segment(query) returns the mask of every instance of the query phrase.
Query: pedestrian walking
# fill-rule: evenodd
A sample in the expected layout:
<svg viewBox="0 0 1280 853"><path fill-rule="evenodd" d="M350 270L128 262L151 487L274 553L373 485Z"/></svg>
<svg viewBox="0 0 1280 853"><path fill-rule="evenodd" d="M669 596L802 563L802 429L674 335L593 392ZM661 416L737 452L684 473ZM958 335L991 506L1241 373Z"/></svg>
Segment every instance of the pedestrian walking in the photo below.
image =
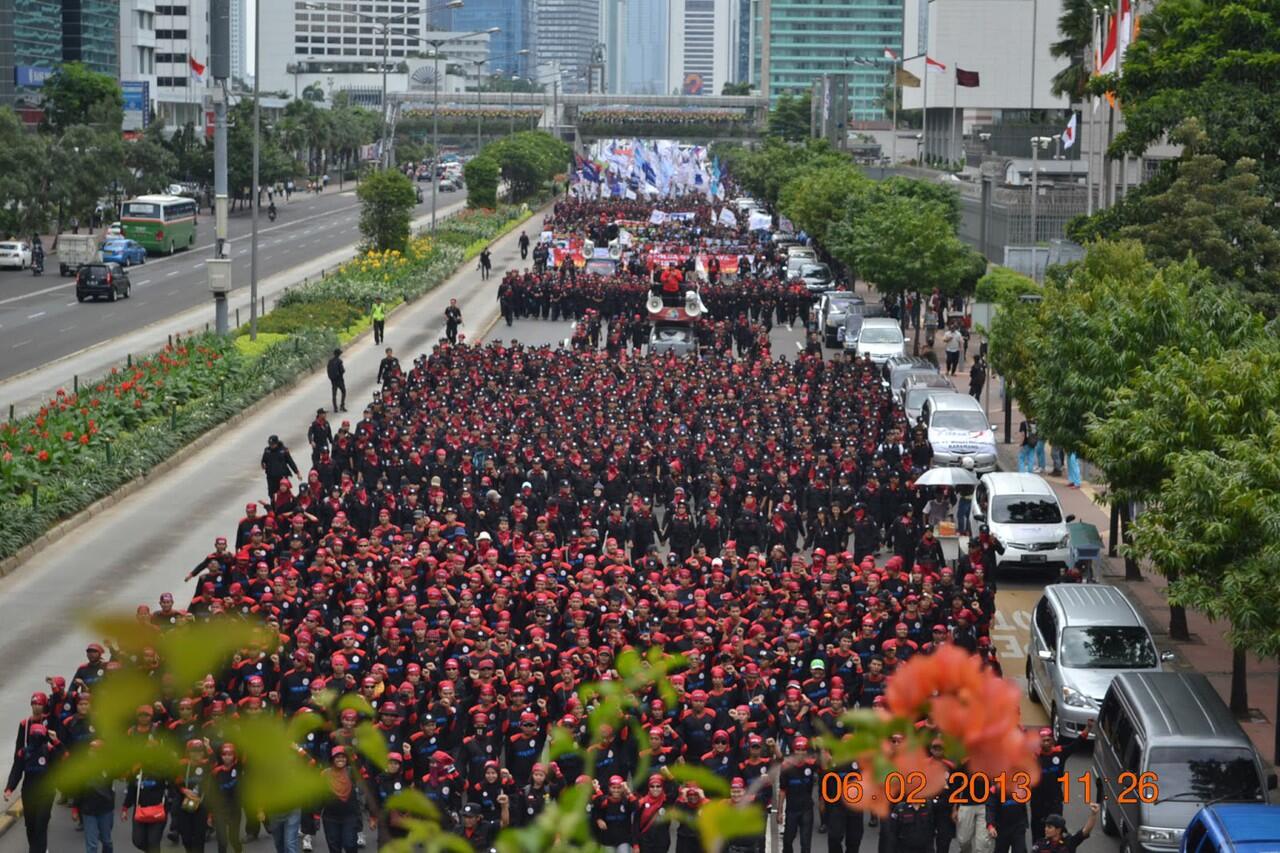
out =
<svg viewBox="0 0 1280 853"><path fill-rule="evenodd" d="M526 232L523 229L519 238L519 247L522 261L523 260L527 259L530 245L530 240Z"/></svg>
<svg viewBox="0 0 1280 853"><path fill-rule="evenodd" d="M979 401L986 382L987 367L985 358L981 354L977 354L974 359L970 369L969 384L969 394Z"/></svg>
<svg viewBox="0 0 1280 853"><path fill-rule="evenodd" d="M358 847L357 837L360 833L363 798L361 785L350 768L345 746L335 746L331 752L331 765L324 773L329 789L329 795L322 809L322 824L330 853L357 853Z"/></svg>
<svg viewBox="0 0 1280 853"><path fill-rule="evenodd" d="M953 321L948 324L944 339L946 373L951 377L956 374L960 360L962 347L964 343L962 334L957 327L957 323Z"/></svg>
<svg viewBox="0 0 1280 853"><path fill-rule="evenodd" d="M490 276L492 268L492 262L491 253L489 247L486 247L480 252L478 266L482 275L482 280L488 280Z"/></svg>
<svg viewBox="0 0 1280 853"><path fill-rule="evenodd" d="M327 375L331 384L332 406L332 411L347 411L346 407L345 366L341 357L342 353L341 349L335 347L331 358L327 364ZM341 402L339 402L339 392L341 396Z"/></svg>
<svg viewBox="0 0 1280 853"><path fill-rule="evenodd" d="M375 381L380 384L385 384L391 381L401 373L401 369L399 361L394 355L392 348L387 347L384 352L384 357L380 362Z"/></svg>
<svg viewBox="0 0 1280 853"><path fill-rule="evenodd" d="M269 502L277 494L281 481L292 473L295 477L299 475L299 469L286 446L282 443L278 435L271 435L261 457L261 466L266 476Z"/></svg>
<svg viewBox="0 0 1280 853"><path fill-rule="evenodd" d="M53 807L55 792L48 779L48 774L60 745L56 732L51 730L52 720L48 715L49 699L44 692L33 693L30 701L31 715L19 724L12 765L4 791L4 798L7 803L21 784L24 823L30 853L47 853L48 829Z"/></svg>
<svg viewBox="0 0 1280 853"><path fill-rule="evenodd" d="M380 295L374 301L371 307L370 312L373 328L375 345L381 345L384 339L385 322L387 306Z"/></svg>
<svg viewBox="0 0 1280 853"><path fill-rule="evenodd" d="M462 315L456 299L450 299L450 305L445 309L446 337L451 344L457 344L457 332L462 320Z"/></svg>
<svg viewBox="0 0 1280 853"><path fill-rule="evenodd" d="M1073 451L1067 454L1066 463L1066 469L1069 488L1079 488L1082 483L1082 476L1080 460L1076 453Z"/></svg>
<svg viewBox="0 0 1280 853"><path fill-rule="evenodd" d="M1037 422L1033 419L1024 419L1018 428L1022 437L1018 457L1019 473L1040 473L1044 471L1045 459L1044 444L1038 433Z"/></svg>

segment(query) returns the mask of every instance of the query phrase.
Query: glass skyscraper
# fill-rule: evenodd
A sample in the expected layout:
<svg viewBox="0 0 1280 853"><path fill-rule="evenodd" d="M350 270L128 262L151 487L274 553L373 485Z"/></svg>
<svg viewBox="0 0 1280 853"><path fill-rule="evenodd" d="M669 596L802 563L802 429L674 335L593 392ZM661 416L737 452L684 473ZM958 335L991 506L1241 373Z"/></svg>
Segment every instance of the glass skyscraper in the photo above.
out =
<svg viewBox="0 0 1280 853"><path fill-rule="evenodd" d="M440 18L448 24L447 29L457 33L480 31L496 26L502 29L489 37L489 55L492 60L483 70L487 74L500 70L507 76L517 75L527 77L532 67L531 56L517 56L511 55L520 50L531 50L533 46L530 42L533 28L531 19L533 0L467 0L462 8L447 10ZM449 46L445 45L441 50L443 54L448 54Z"/></svg>
<svg viewBox="0 0 1280 853"><path fill-rule="evenodd" d="M903 16L901 0L760 0L758 8L762 19L758 37L768 39L767 88L772 101L784 93L799 95L810 91L814 79L826 74L849 75L851 119L855 121L879 120L885 117L883 97L892 69L883 58L883 49L891 49L901 57ZM858 59L879 63L875 66L855 64Z"/></svg>
<svg viewBox="0 0 1280 853"><path fill-rule="evenodd" d="M68 62L76 61L82 63L95 72L118 76L119 68L117 45L117 30L120 13L118 0L62 0L62 59Z"/></svg>
<svg viewBox="0 0 1280 853"><path fill-rule="evenodd" d="M60 0L0 0L0 103L13 104L19 100L34 100L38 98L39 86L45 75L55 69L62 60L62 10Z"/></svg>

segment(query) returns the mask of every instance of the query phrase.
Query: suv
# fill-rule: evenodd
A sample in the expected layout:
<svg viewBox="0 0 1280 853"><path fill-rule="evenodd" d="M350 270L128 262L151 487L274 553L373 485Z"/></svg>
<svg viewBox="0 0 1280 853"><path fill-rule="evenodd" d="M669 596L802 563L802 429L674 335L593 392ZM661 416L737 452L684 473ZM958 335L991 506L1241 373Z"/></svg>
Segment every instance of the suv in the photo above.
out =
<svg viewBox="0 0 1280 853"><path fill-rule="evenodd" d="M89 298L105 297L113 302L118 298L129 298L131 291L131 283L127 272L118 264L113 263L95 263L81 266L77 273L75 287L77 300L82 302Z"/></svg>
<svg viewBox="0 0 1280 853"><path fill-rule="evenodd" d="M1075 516L1064 517L1056 493L1039 475L1013 472L995 472L984 477L976 489L970 511L970 517L975 529L984 523L997 543L996 566L1016 565L1028 568L1067 568L1070 562L1069 534L1066 526Z"/></svg>
<svg viewBox="0 0 1280 853"><path fill-rule="evenodd" d="M1094 720L1112 679L1123 671L1160 671L1161 661L1172 660L1172 652L1158 655L1148 627L1126 596L1116 587L1099 584L1057 584L1048 586L1033 612L1026 664L1027 692L1030 700L1049 709L1050 725L1056 740L1063 742L1080 736L1089 721Z"/></svg>
<svg viewBox="0 0 1280 853"><path fill-rule="evenodd" d="M961 465L966 457L972 458L975 471L981 474L996 471L997 461L994 427L987 422L987 414L979 402L969 395L956 392L944 392L930 395L921 408L921 419L928 429L928 439L934 450L933 463L936 467Z"/></svg>
<svg viewBox="0 0 1280 853"><path fill-rule="evenodd" d="M814 308L812 323L815 331L821 332L824 345L828 347L835 347L839 345L844 327L846 313L851 306L864 304L862 298L848 291L829 291L822 294Z"/></svg>
<svg viewBox="0 0 1280 853"><path fill-rule="evenodd" d="M869 356L874 364L882 364L892 357L903 354L905 345L903 335L897 320L889 317L865 318L857 330L855 339L850 340L846 334L844 342L846 349L852 349L857 357Z"/></svg>

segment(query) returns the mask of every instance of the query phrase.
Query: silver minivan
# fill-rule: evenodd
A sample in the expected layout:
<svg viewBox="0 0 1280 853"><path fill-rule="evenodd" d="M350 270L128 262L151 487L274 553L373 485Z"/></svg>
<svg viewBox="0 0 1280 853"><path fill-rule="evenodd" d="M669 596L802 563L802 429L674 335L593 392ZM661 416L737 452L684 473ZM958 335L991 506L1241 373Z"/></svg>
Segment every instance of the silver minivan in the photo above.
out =
<svg viewBox="0 0 1280 853"><path fill-rule="evenodd" d="M1150 633L1138 611L1119 588L1097 584L1059 584L1047 586L1033 613L1026 665L1027 692L1032 701L1043 705L1048 710L1055 740L1068 740L1079 736L1087 723L1095 717L1113 677L1125 671L1160 671L1162 660L1172 660L1172 653L1158 654Z"/></svg>
<svg viewBox="0 0 1280 853"><path fill-rule="evenodd" d="M1102 804L1101 821L1104 833L1121 836L1121 849L1136 853L1171 853L1178 850L1186 827L1201 808L1210 802L1267 803L1268 791L1276 788L1276 775L1264 773L1264 762L1220 695L1203 674L1186 672L1124 672L1113 679L1100 708L1092 770L1093 798Z"/></svg>

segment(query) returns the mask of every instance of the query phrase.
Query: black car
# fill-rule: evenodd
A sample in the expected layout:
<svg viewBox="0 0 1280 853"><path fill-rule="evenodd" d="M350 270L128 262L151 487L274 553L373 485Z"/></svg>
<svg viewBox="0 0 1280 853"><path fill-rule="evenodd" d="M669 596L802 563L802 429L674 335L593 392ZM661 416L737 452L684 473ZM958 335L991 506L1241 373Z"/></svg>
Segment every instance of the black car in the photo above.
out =
<svg viewBox="0 0 1280 853"><path fill-rule="evenodd" d="M81 302L89 298L105 297L109 301L114 301L118 298L129 298L131 289L131 282L127 273L118 263L95 263L82 266L78 271L76 281L76 299Z"/></svg>

